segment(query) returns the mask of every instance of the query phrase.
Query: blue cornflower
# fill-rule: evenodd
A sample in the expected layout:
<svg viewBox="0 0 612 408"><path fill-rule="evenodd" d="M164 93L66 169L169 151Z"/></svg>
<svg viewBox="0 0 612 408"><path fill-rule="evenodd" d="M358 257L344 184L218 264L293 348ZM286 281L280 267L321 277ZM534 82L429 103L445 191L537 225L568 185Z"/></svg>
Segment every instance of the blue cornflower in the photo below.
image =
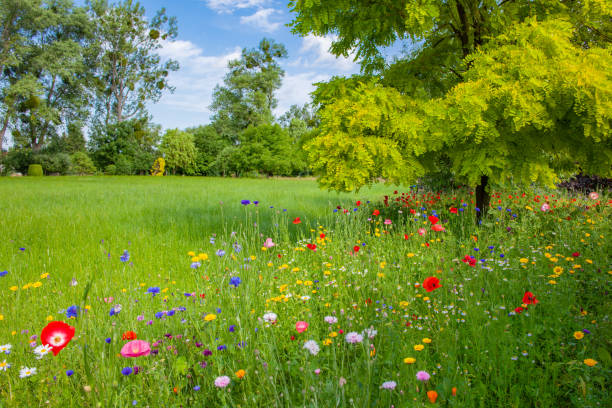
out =
<svg viewBox="0 0 612 408"><path fill-rule="evenodd" d="M480 212L480 208L477 207L475 208L476 212Z"/></svg>
<svg viewBox="0 0 612 408"><path fill-rule="evenodd" d="M130 255L128 251L126 250L124 250L123 254L120 258L120 259L122 262L126 262L130 259Z"/></svg>
<svg viewBox="0 0 612 408"><path fill-rule="evenodd" d="M109 344L111 343L111 338L106 338L105 341L108 345Z"/></svg>
<svg viewBox="0 0 612 408"><path fill-rule="evenodd" d="M159 319L163 317L164 315L164 313L162 312L157 312L155 315L155 317Z"/></svg>
<svg viewBox="0 0 612 408"><path fill-rule="evenodd" d="M211 245L215 244L215 237L211 237L209 241L209 242Z"/></svg>
<svg viewBox="0 0 612 408"><path fill-rule="evenodd" d="M0 273L0 277L3 277L7 275L8 273L8 271L6 270L1 272Z"/></svg>
<svg viewBox="0 0 612 408"><path fill-rule="evenodd" d="M233 244L233 248L236 253L240 253L242 250L242 246L236 242Z"/></svg>
<svg viewBox="0 0 612 408"><path fill-rule="evenodd" d="M232 277L230 280L229 284L234 286L237 287L238 287L241 282L241 281L240 277Z"/></svg>
<svg viewBox="0 0 612 408"><path fill-rule="evenodd" d="M66 313L67 318L75 317L76 318L78 316L79 308L78 306L74 305L71 306L67 308Z"/></svg>
<svg viewBox="0 0 612 408"><path fill-rule="evenodd" d="M160 288L158 287L149 287L147 291L147 293L151 293L154 296L159 293L160 293Z"/></svg>
<svg viewBox="0 0 612 408"><path fill-rule="evenodd" d="M234 332L235 330L235 325L230 325L228 329L229 332Z"/></svg>
<svg viewBox="0 0 612 408"><path fill-rule="evenodd" d="M193 390L195 391L199 391L201 387L199 385L195 385L197 386L194 386Z"/></svg>
<svg viewBox="0 0 612 408"><path fill-rule="evenodd" d="M220 314L222 310L220 309L222 308L217 308L216 311L217 314Z"/></svg>
<svg viewBox="0 0 612 408"><path fill-rule="evenodd" d="M253 201L253 204L257 206L259 203L259 201Z"/></svg>
<svg viewBox="0 0 612 408"><path fill-rule="evenodd" d="M216 255L220 257L224 256L226 252L222 249L220 249L216 251Z"/></svg>
<svg viewBox="0 0 612 408"><path fill-rule="evenodd" d="M118 315L121 311L122 310L122 306L119 304L118 304L114 306L110 309L109 316L111 316Z"/></svg>
<svg viewBox="0 0 612 408"><path fill-rule="evenodd" d="M333 209L334 214L335 213L339 211L337 209Z"/></svg>
<svg viewBox="0 0 612 408"><path fill-rule="evenodd" d="M500 258L504 258L505 255L502 253L501 255L500 253Z"/></svg>
<svg viewBox="0 0 612 408"><path fill-rule="evenodd" d="M245 205L249 205L251 203L250 200L241 200L241 204L247 206Z"/></svg>
<svg viewBox="0 0 612 408"><path fill-rule="evenodd" d="M479 251L479 248L474 248L474 251Z"/></svg>
<svg viewBox="0 0 612 408"><path fill-rule="evenodd" d="M24 252L26 248L24 247L20 247L19 249L23 252Z"/></svg>
<svg viewBox="0 0 612 408"><path fill-rule="evenodd" d="M492 250L496 247L493 246L488 246L488 249Z"/></svg>
<svg viewBox="0 0 612 408"><path fill-rule="evenodd" d="M172 316L176 313L175 312L174 310L170 310L167 312L167 316Z"/></svg>
<svg viewBox="0 0 612 408"><path fill-rule="evenodd" d="M72 370L67 370L66 373L67 376L69 377L73 375L74 373L74 371Z"/></svg>
<svg viewBox="0 0 612 408"><path fill-rule="evenodd" d="M132 369L132 368L128 366L129 367L124 367L122 370L122 374L125 376L127 376L131 374L133 370Z"/></svg>
<svg viewBox="0 0 612 408"><path fill-rule="evenodd" d="M227 349L226 345L221 345L217 347L217 350L220 351L225 350Z"/></svg>
<svg viewBox="0 0 612 408"><path fill-rule="evenodd" d="M199 262L192 262L190 266L192 269L196 269L200 267L201 265L201 263Z"/></svg>

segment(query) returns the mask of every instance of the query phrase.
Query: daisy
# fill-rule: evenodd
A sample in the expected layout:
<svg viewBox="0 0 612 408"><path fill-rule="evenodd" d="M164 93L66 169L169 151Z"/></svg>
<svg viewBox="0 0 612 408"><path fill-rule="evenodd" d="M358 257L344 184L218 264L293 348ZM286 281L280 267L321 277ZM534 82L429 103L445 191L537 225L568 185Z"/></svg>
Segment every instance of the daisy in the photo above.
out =
<svg viewBox="0 0 612 408"><path fill-rule="evenodd" d="M0 353L10 354L12 346L11 344L0 345Z"/></svg>
<svg viewBox="0 0 612 408"><path fill-rule="evenodd" d="M28 377L33 375L36 374L36 368L32 368L24 367L22 368L21 368L19 376L22 378Z"/></svg>
<svg viewBox="0 0 612 408"><path fill-rule="evenodd" d="M0 362L0 371L8 371L6 370L12 366L4 360L3 362Z"/></svg>
<svg viewBox="0 0 612 408"><path fill-rule="evenodd" d="M52 351L52 347L49 345L40 345L35 348L34 352L37 356L37 359L41 359L50 352Z"/></svg>

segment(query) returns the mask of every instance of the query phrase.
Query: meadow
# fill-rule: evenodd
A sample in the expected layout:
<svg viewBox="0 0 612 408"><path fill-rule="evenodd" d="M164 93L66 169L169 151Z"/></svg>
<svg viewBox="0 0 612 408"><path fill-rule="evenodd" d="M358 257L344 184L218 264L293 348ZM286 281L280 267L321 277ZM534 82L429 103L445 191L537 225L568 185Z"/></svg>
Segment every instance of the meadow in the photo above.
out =
<svg viewBox="0 0 612 408"><path fill-rule="evenodd" d="M349 195L320 190L314 180L282 179L259 180L174 177L43 177L0 180L0 407L50 406L55 407L305 406L398 407L438 406L461 407L602 407L611 405L612 341L610 286L611 199L607 194L572 194L557 190L510 187L492 191L491 207L479 226L475 222L474 192L465 188L443 192L379 185Z"/></svg>

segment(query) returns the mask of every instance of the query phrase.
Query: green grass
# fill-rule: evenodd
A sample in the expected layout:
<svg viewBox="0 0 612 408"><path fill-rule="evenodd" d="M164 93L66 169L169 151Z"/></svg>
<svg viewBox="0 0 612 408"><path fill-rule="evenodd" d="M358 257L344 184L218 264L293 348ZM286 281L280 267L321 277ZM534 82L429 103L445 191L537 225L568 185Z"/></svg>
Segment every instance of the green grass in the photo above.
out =
<svg viewBox="0 0 612 408"><path fill-rule="evenodd" d="M12 353L0 357L12 366L0 374L0 407L37 406L145 406L429 406L426 391L438 392L438 406L512 406L516 407L605 406L610 403L610 260L610 206L603 196L596 207L589 198L542 191L503 191L481 227L474 225L472 197L467 190L407 199L405 208L392 199L390 208L381 204L382 197L393 189L380 185L353 195L322 192L314 181L277 179L263 180L164 177L47 177L15 179L0 178L0 271L9 271L0 281L0 345L12 344ZM74 340L58 354L36 359L31 345L50 319L64 321L77 328ZM129 330L151 343L158 354L130 359L118 354L125 342L121 334ZM427 218L409 213L436 210L447 231L434 233ZM357 344L347 344L345 333L376 329L376 335ZM532 291L540 302L517 315L525 291ZM438 276L442 287L427 293L420 286L427 276ZM545 214L539 210L544 194L556 194L546 200L559 208ZM191 252L208 254L198 269L191 268ZM302 347L307 339L316 341L321 351L314 356ZM233 380L227 389L214 387L215 378L226 375ZM78 318L67 319L64 311L73 304L81 308ZM467 254L487 260L472 267L461 261ZM37 367L36 375L19 378L20 367ZM278 321L270 325L261 318L269 311L278 314ZM433 374L426 384L416 380L419 369ZM120 373L124 366L138 366L141 372L125 376ZM305 333L296 332L297 320L310 323ZM262 245L268 236L278 245L263 251ZM380 389L384 381L396 381L395 390ZM119 315L109 316L111 306L122 305ZM584 329L591 332L578 341L573 334ZM150 286L161 288L157 296L145 293ZM176 314L155 318L155 313L174 310ZM337 324L325 323L324 316L337 316ZM230 277L240 277L238 288L229 285ZM119 259L125 249L131 254L128 263ZM261 202L256 206L239 204L242 199ZM588 357L598 361L593 368L583 363ZM241 380L234 373L241 368L247 372ZM415 364L405 364L406 356L416 358ZM427 229L424 238L417 233L419 226ZM465 208L454 215L449 207ZM305 247L315 243L316 252Z"/></svg>

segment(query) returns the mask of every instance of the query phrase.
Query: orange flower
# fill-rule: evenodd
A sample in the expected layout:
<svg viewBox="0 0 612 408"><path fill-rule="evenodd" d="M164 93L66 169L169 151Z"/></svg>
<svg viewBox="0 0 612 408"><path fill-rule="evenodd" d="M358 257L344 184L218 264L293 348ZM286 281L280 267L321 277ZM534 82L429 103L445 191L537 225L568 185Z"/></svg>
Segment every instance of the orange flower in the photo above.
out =
<svg viewBox="0 0 612 408"><path fill-rule="evenodd" d="M431 403L435 403L438 396L438 393L435 391L427 391L427 396Z"/></svg>
<svg viewBox="0 0 612 408"><path fill-rule="evenodd" d="M456 386L455 388L454 386L451 391L452 391L452 396L456 396L457 390Z"/></svg>
<svg viewBox="0 0 612 408"><path fill-rule="evenodd" d="M125 331L122 336L122 340L135 340L137 339L137 335L135 332L131 331Z"/></svg>
<svg viewBox="0 0 612 408"><path fill-rule="evenodd" d="M242 379L246 374L245 370L241 369L235 372L235 374L237 378Z"/></svg>

